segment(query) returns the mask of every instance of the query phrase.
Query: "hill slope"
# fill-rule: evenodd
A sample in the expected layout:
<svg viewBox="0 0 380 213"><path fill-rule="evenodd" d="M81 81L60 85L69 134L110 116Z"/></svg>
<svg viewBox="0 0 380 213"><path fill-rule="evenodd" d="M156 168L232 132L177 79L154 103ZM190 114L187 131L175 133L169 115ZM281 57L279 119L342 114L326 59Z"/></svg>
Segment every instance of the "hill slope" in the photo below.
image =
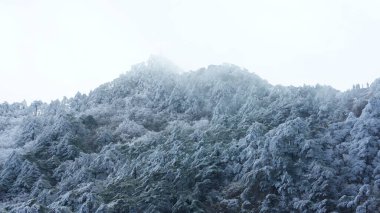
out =
<svg viewBox="0 0 380 213"><path fill-rule="evenodd" d="M380 80L376 81L368 88L356 88L346 92L340 92L330 87L320 86L289 87L273 86L257 76L232 65L211 66L197 71L181 73L174 66L152 59L144 63L134 66L130 71L111 82L100 86L88 95L78 94L72 98L50 103L35 102L28 106L22 103L0 104L0 210L12 212L219 212L352 212L380 212Z"/></svg>

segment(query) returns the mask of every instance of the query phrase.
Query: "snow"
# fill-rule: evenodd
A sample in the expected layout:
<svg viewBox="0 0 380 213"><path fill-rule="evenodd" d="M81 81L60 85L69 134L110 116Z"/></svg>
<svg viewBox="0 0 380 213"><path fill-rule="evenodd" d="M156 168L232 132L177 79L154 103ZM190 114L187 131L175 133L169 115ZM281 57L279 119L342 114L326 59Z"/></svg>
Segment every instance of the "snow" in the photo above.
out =
<svg viewBox="0 0 380 213"><path fill-rule="evenodd" d="M164 211L181 212L249 212L253 211L270 212L280 211L289 212L377 212L380 207L379 192L380 184L380 93L378 79L368 88L355 87L350 91L342 92L323 86L284 87L271 85L256 75L234 65L211 65L198 71L184 72L166 59L154 56L113 81L100 86L88 95L78 94L72 98L47 104L38 101L28 106L24 103L0 104L0 211L6 208L12 212L54 210L77 212L108 212L126 210L141 212L160 212Z"/></svg>

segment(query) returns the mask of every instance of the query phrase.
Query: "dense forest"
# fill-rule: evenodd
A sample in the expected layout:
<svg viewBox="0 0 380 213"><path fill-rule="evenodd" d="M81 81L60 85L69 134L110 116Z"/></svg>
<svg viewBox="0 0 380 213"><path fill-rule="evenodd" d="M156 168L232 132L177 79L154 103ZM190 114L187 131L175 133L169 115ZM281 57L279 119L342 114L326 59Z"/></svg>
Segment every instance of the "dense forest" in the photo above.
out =
<svg viewBox="0 0 380 213"><path fill-rule="evenodd" d="M0 104L0 212L86 212L90 213L123 212L274 212L380 212L380 78L367 87L355 86L350 90L342 92L328 86L275 86L246 70L230 64L212 65L195 71L181 72L176 66L157 58L151 58L146 62L133 66L130 70L113 81L100 86L89 93L47 103L36 101L30 104L22 103Z"/></svg>

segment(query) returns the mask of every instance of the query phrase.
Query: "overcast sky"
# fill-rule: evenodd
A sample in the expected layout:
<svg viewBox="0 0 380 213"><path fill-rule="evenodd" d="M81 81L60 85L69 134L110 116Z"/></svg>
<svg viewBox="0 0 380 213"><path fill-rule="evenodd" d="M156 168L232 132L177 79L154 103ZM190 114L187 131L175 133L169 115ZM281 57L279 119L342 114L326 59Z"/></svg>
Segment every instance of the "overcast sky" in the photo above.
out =
<svg viewBox="0 0 380 213"><path fill-rule="evenodd" d="M211 64L232 63L246 68L264 78L273 84L294 85L313 84L327 84L341 90L351 88L354 83L367 84L380 76L380 1L376 0L318 0L313 1L277 0L246 1L236 0L150 0L129 1L115 0L66 0L62 1L42 0L0 0L0 102L29 101L37 99L48 101L66 96L71 97L78 91L85 93L129 70L131 65L147 60L150 54L160 54L168 58L184 70L194 70Z"/></svg>

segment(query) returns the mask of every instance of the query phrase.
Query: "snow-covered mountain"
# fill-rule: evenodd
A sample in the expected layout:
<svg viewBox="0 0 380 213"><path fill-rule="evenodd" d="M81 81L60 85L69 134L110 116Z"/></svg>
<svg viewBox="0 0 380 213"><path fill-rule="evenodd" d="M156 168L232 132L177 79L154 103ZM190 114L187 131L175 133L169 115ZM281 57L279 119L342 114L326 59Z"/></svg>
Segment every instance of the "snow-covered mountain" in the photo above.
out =
<svg viewBox="0 0 380 213"><path fill-rule="evenodd" d="M343 93L326 86L285 87L272 85L254 74L233 65L214 65L191 72L181 72L176 66L158 59L152 58L146 62L136 65L128 72L111 82L102 85L87 95L78 94L72 98L47 104L37 101L28 106L24 103L0 104L0 212L237 212L380 212L380 79L367 88L356 87Z"/></svg>

